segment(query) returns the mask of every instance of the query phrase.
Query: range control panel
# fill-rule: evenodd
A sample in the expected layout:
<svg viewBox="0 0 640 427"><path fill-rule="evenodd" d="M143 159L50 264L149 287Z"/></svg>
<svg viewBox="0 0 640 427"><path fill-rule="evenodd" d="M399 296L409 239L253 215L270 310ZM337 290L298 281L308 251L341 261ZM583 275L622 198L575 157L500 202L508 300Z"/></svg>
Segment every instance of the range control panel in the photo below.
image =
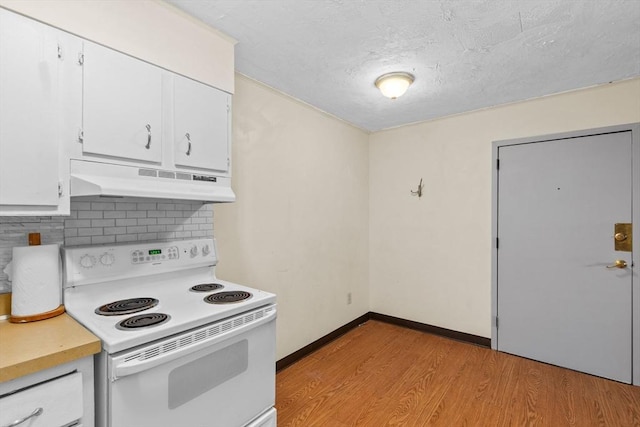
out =
<svg viewBox="0 0 640 427"><path fill-rule="evenodd" d="M65 286L71 286L130 277L136 277L187 268L194 268L204 266L214 266L217 262L214 239L196 239L194 240L150 243L140 243L106 246L88 246L64 248L65 276Z"/></svg>
<svg viewBox="0 0 640 427"><path fill-rule="evenodd" d="M132 263L154 262L161 261L177 259L179 258L179 250L177 246L173 246L166 248L159 248L142 250L138 249L132 251L131 255L131 259Z"/></svg>

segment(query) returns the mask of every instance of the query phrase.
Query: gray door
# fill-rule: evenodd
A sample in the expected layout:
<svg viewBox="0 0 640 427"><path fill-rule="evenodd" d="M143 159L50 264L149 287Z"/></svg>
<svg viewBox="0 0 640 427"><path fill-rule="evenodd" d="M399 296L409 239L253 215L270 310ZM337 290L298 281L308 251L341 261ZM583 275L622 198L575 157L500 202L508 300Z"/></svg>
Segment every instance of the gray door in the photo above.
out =
<svg viewBox="0 0 640 427"><path fill-rule="evenodd" d="M613 133L499 147L498 195L497 306L497 350L616 380L630 383L632 372L632 295L631 252L614 251L614 223L632 223L632 143L631 132ZM625 268L608 268L620 259L629 265Z"/></svg>

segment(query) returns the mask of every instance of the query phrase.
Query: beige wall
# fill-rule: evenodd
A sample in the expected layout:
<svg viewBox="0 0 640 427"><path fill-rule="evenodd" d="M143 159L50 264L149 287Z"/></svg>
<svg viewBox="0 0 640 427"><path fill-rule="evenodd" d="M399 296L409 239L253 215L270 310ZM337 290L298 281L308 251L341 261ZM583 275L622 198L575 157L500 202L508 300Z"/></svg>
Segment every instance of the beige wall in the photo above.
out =
<svg viewBox="0 0 640 427"><path fill-rule="evenodd" d="M214 209L214 232L221 258L218 273L219 277L274 292L278 295L277 356L282 358L367 312L369 308L368 281L368 135L360 130L242 76L237 75L233 112L233 170L232 185L237 195L237 203L216 205ZM352 292L352 304L347 304L347 292Z"/></svg>
<svg viewBox="0 0 640 427"><path fill-rule="evenodd" d="M445 118L376 133L370 136L370 210L369 280L372 311L486 337L491 335L491 211L492 141L599 127L640 121L640 79L626 81ZM421 178L425 179L422 199L411 195Z"/></svg>

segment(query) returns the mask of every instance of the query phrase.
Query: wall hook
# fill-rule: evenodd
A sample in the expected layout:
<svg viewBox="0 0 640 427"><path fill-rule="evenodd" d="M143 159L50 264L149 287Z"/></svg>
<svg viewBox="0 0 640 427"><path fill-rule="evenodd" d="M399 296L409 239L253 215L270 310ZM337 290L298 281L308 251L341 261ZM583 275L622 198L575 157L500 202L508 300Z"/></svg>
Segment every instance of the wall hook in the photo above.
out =
<svg viewBox="0 0 640 427"><path fill-rule="evenodd" d="M423 183L423 179L421 178L418 186L417 191L415 191L411 190L411 194L415 196L416 195L420 198L422 195Z"/></svg>

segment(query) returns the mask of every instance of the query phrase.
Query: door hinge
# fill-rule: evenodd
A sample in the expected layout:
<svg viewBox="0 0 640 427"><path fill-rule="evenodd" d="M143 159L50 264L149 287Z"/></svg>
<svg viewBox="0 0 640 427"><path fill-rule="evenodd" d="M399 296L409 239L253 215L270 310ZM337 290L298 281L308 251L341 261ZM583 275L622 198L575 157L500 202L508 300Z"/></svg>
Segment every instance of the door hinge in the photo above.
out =
<svg viewBox="0 0 640 427"><path fill-rule="evenodd" d="M83 143L84 141L84 137L83 130L81 129L79 129L78 134L78 141L79 143Z"/></svg>
<svg viewBox="0 0 640 427"><path fill-rule="evenodd" d="M496 249L499 249L499 239L500 238L496 237Z"/></svg>
<svg viewBox="0 0 640 427"><path fill-rule="evenodd" d="M496 169L499 170L500 168L500 159L496 159Z"/></svg>
<svg viewBox="0 0 640 427"><path fill-rule="evenodd" d="M495 320L495 324L496 330L499 326L499 319L496 315Z"/></svg>
<svg viewBox="0 0 640 427"><path fill-rule="evenodd" d="M60 60L62 57L62 49L59 43L57 46L57 56Z"/></svg>
<svg viewBox="0 0 640 427"><path fill-rule="evenodd" d="M58 196L61 197L63 196L64 192L63 187L63 183L60 181L58 184Z"/></svg>
<svg viewBox="0 0 640 427"><path fill-rule="evenodd" d="M79 65L83 65L84 63L84 55L81 51L78 55L78 63Z"/></svg>

